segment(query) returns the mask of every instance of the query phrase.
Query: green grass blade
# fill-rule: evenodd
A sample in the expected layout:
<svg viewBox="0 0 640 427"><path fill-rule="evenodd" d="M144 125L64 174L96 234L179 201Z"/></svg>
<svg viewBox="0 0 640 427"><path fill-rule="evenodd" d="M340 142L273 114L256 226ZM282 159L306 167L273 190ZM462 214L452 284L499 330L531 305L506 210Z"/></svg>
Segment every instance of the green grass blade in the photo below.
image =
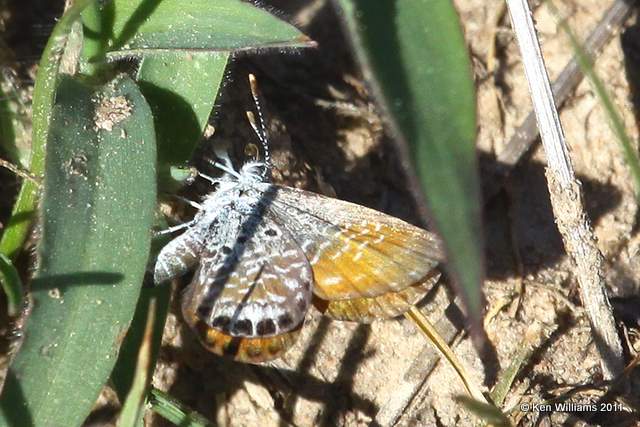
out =
<svg viewBox="0 0 640 427"><path fill-rule="evenodd" d="M183 165L189 160L196 145L200 140L212 109L223 78L229 53L193 53L175 52L168 54L144 57L137 76L142 91L153 110L158 142L158 162L162 181L167 181L170 175L169 167Z"/></svg>
<svg viewBox="0 0 640 427"><path fill-rule="evenodd" d="M471 315L478 321L481 307L480 288L483 279L483 267L479 188L476 167L475 134L476 130L474 85L471 76L471 67L457 15L450 0L406 0L394 2L378 2L367 0L335 0L341 7L347 29L360 62L391 122L396 138L409 147L409 155L413 160L436 225L445 242L449 256L449 270L460 285Z"/></svg>
<svg viewBox="0 0 640 427"><path fill-rule="evenodd" d="M565 20L559 19L559 12L553 2L547 1L551 11L557 16L559 26L568 36L578 63L583 73L589 80L595 93L609 120L611 129L622 147L624 158L636 183L635 187L636 197L640 199L640 160L637 152L625 128L624 122L603 82L595 71L591 59L586 53L581 43Z"/></svg>
<svg viewBox="0 0 640 427"><path fill-rule="evenodd" d="M33 113L32 122L33 133L30 166L30 172L37 176L42 175L44 168L46 144L58 76L58 69L67 38L73 24L79 17L84 8L91 4L93 0L76 0L54 27L43 52L39 65L34 88L32 109ZM15 257L22 246L26 238L36 205L38 188L35 183L26 180L22 185L10 219L0 240L0 251L11 258Z"/></svg>
<svg viewBox="0 0 640 427"><path fill-rule="evenodd" d="M4 254L0 253L0 282L7 296L8 316L15 316L21 308L22 304L22 291L23 287L18 273L10 259Z"/></svg>
<svg viewBox="0 0 640 427"><path fill-rule="evenodd" d="M155 181L155 140L151 111L134 82L124 76L106 85L95 89L70 78L62 79L56 98L48 141L42 217L42 240L39 247L39 268L32 286L33 310L25 327L25 340L10 369L0 404L0 425L39 426L79 426L89 413L101 389L114 366L120 345L133 315L148 257L151 227L156 200Z"/></svg>
<svg viewBox="0 0 640 427"><path fill-rule="evenodd" d="M103 29L106 21L113 30L107 43L94 43L106 47L108 57L138 56L177 50L222 52L269 47L301 47L310 45L309 39L289 24L250 4L236 0L194 0L187 2L180 0L114 0L103 7ZM100 35L88 34L88 37L106 37L104 30ZM98 54L88 60L99 60L103 54Z"/></svg>
<svg viewBox="0 0 640 427"><path fill-rule="evenodd" d="M510 427L511 424L508 418L496 407L487 403L475 400L467 396L463 395L455 398L456 401L464 406L468 410L481 419L485 425L497 427Z"/></svg>
<svg viewBox="0 0 640 427"><path fill-rule="evenodd" d="M512 357L509 366L499 374L498 382L494 386L490 394L491 399L497 406L501 407L505 400L516 378L523 368L529 362L535 351L539 349L541 342L544 337L540 324L534 322L526 331L517 351Z"/></svg>
<svg viewBox="0 0 640 427"><path fill-rule="evenodd" d="M111 375L113 385L120 399L124 400L130 392L136 377L136 360L143 345L147 318L151 301L155 301L154 324L150 355L150 370L152 370L160 348L166 317L168 312L171 290L171 286L143 287L130 328L122 345L118 360Z"/></svg>
<svg viewBox="0 0 640 427"><path fill-rule="evenodd" d="M118 422L118 427L134 427L142 425L142 418L144 414L146 392L151 378L154 363L153 350L153 341L154 325L156 317L156 304L154 299L149 302L147 313L143 337L139 349L133 382L127 397L124 403Z"/></svg>
<svg viewBox="0 0 640 427"><path fill-rule="evenodd" d="M11 71L7 66L0 74L0 146L7 159L23 168L28 167L30 154L30 136L27 131L28 119L26 116L27 108L17 87L15 80L11 75ZM7 50L11 49L0 39L0 50ZM9 88L4 92L3 87Z"/></svg>
<svg viewBox="0 0 640 427"><path fill-rule="evenodd" d="M112 14L113 2L100 2L92 4L83 11L82 16L83 36L82 51L79 60L79 65L80 73L95 76L99 75L104 71L108 71L112 65L104 62L108 42L113 39L113 29Z"/></svg>
<svg viewBox="0 0 640 427"><path fill-rule="evenodd" d="M201 415L196 412L187 409L180 403L165 393L157 389L153 388L150 392L149 401L152 410L177 426L184 427L209 427L213 425Z"/></svg>

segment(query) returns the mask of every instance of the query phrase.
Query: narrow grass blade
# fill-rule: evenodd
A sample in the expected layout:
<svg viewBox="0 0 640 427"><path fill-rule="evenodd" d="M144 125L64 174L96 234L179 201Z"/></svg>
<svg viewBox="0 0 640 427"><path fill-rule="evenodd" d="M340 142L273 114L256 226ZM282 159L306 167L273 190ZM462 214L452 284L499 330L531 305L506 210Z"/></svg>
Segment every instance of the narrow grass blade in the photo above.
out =
<svg viewBox="0 0 640 427"><path fill-rule="evenodd" d="M165 393L153 387L150 393L149 402L152 410L167 420L180 427L210 427L213 425L205 419L203 416L193 411L187 409L180 403Z"/></svg>
<svg viewBox="0 0 640 427"><path fill-rule="evenodd" d="M586 53L581 43L565 20L559 19L559 12L555 5L552 1L548 1L547 4L558 20L559 27L568 35L578 63L584 75L588 78L599 101L608 117L611 129L616 137L622 148L625 160L636 183L635 187L636 197L640 199L640 160L637 152L625 128L624 122L603 82L595 71L590 57Z"/></svg>
<svg viewBox="0 0 640 427"><path fill-rule="evenodd" d="M54 27L43 52L39 65L34 88L32 109L33 113L32 122L33 134L31 152L30 171L33 175L40 176L44 169L46 143L48 134L56 87L58 80L58 69L66 41L73 24L79 17L84 8L91 4L93 0L76 0ZM22 246L27 235L37 202L37 185L30 181L25 181L22 185L10 219L0 240L0 251L11 258L15 257Z"/></svg>
<svg viewBox="0 0 640 427"><path fill-rule="evenodd" d="M455 399L470 411L483 420L486 425L498 427L510 427L511 424L508 418L496 407L485 402L476 400L467 396L459 396Z"/></svg>
<svg viewBox="0 0 640 427"><path fill-rule="evenodd" d="M225 53L193 53L176 52L168 54L144 57L140 66L137 77L142 91L153 110L158 142L158 159L160 178L166 182L170 176L169 167L184 165L190 158L197 142L199 142L212 110L219 89L221 85L229 54Z"/></svg>
<svg viewBox="0 0 640 427"><path fill-rule="evenodd" d="M346 27L363 70L390 122L400 155L408 162L413 161L420 183L436 225L448 249L448 267L455 281L461 286L462 296L476 325L480 325L481 300L481 286L483 279L482 235L481 231L479 189L476 167L475 134L476 130L474 86L471 77L471 67L457 15L450 0L406 0L394 2L376 2L368 0L335 0L340 7Z"/></svg>
<svg viewBox="0 0 640 427"><path fill-rule="evenodd" d="M153 338L154 324L156 316L156 307L155 300L152 299L149 304L147 313L146 322L142 343L139 348L133 384L123 406L118 423L118 427L135 427L141 424L144 413L146 392L152 374L153 362Z"/></svg>
<svg viewBox="0 0 640 427"><path fill-rule="evenodd" d="M543 332L539 323L534 323L529 327L524 336L518 351L512 359L510 365L500 374L499 379L490 394L491 397L496 405L502 406L511 387L517 376L532 356L535 350L538 349L543 337Z"/></svg>
<svg viewBox="0 0 640 427"><path fill-rule="evenodd" d="M438 351L449 363L458 375L467 391L472 398L480 402L488 403L481 390L468 375L449 346L442 338L435 328L421 312L418 308L414 306L409 311L405 313L405 317L413 322Z"/></svg>
<svg viewBox="0 0 640 427"><path fill-rule="evenodd" d="M7 307L9 316L15 316L19 311L22 306L22 299L23 287L18 273L10 259L4 254L0 253L0 282L4 291L5 291L7 298Z"/></svg>
<svg viewBox="0 0 640 427"><path fill-rule="evenodd" d="M15 81L11 68L0 66L0 146L7 159L23 168L28 167L30 154L30 137L27 132L28 120L26 113L26 107L23 102ZM10 48L0 39L0 50L7 50ZM4 87L8 88L5 92L2 88Z"/></svg>
<svg viewBox="0 0 640 427"><path fill-rule="evenodd" d="M25 340L10 369L0 404L0 425L41 426L79 426L88 414L114 366L119 349L134 312L147 262L150 240L150 232L156 200L155 181L155 140L151 111L134 82L123 76L98 89L71 78L62 78L56 97L47 146L46 169L42 207L42 239L39 246L39 267L32 285L33 309L25 327Z"/></svg>
<svg viewBox="0 0 640 427"><path fill-rule="evenodd" d="M141 56L179 50L195 52L223 52L270 47L302 47L310 45L310 40L291 25L250 4L234 0L194 0L187 2L180 0L147 1L143 0L115 0L103 6L103 27L112 29L111 34L101 33L99 37L110 36L108 43L99 43L107 49L107 57L114 58L126 56ZM89 60L99 59L100 55Z"/></svg>
<svg viewBox="0 0 640 427"><path fill-rule="evenodd" d="M170 286L143 287L131 325L123 342L117 362L111 375L111 379L115 390L121 400L126 398L134 384L137 373L137 359L145 343L145 336L151 302L155 304L154 311L153 330L149 362L150 369L152 372L159 351L169 306L171 290Z"/></svg>

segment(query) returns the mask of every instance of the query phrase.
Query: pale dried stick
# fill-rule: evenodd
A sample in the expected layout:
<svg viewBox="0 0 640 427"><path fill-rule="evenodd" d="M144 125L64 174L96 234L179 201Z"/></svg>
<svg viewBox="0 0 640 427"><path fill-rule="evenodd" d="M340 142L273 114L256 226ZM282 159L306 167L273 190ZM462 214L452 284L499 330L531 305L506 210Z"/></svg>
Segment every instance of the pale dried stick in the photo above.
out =
<svg viewBox="0 0 640 427"><path fill-rule="evenodd" d="M546 175L551 202L559 231L563 238L565 249L575 264L575 272L579 285L581 298L591 325L595 343L601 357L601 366L605 379L612 379L622 373L624 367L621 341L617 333L611 307L607 296L603 271L604 259L597 246L589 218L585 212L581 186L574 173L555 105L548 76L531 16L531 12L526 0L507 0L513 27L519 46L543 146L547 159Z"/></svg>

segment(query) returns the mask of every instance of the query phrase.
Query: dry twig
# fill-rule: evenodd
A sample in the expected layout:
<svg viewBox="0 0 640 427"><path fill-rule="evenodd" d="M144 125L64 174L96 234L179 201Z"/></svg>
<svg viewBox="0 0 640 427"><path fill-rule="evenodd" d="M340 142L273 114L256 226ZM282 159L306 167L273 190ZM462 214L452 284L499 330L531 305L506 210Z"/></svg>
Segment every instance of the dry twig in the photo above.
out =
<svg viewBox="0 0 640 427"><path fill-rule="evenodd" d="M604 261L602 254L597 247L590 221L585 212L580 183L575 177L558 114L554 102L550 84L531 17L530 9L526 0L507 0L512 23L518 42L540 133L548 164L546 174L551 202L558 227L563 239L566 250L576 265L575 273L580 287L581 298L590 321L595 342L601 357L601 365L604 377L610 379L617 377L624 369L622 347L616 328L611 308L606 291L603 271Z"/></svg>

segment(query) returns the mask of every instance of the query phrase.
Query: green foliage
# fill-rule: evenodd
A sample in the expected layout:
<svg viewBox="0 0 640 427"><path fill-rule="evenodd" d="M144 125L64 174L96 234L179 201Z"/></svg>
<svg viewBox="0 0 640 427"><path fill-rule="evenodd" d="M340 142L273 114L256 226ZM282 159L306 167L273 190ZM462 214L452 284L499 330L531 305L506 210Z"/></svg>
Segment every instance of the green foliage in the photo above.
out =
<svg viewBox="0 0 640 427"><path fill-rule="evenodd" d="M33 93L33 111L32 124L33 132L31 152L30 171L34 176L40 176L44 170L45 149L58 77L58 70L61 58L60 52L62 52L73 24L79 17L82 10L90 4L93 0L78 0L63 16L54 28L45 48L39 65ZM37 202L37 187L32 181L25 181L22 186L10 218L0 241L0 252L12 258L16 256L22 246L27 235Z"/></svg>
<svg viewBox="0 0 640 427"><path fill-rule="evenodd" d="M122 424L138 423L145 407L144 396L159 347L169 301L169 288L140 290L149 255L149 239L156 196L156 171L163 180L188 160L203 131L213 107L230 54L237 50L307 46L310 41L292 26L244 2L233 0L183 2L179 0L114 0L101 5L90 0L77 0L55 26L40 63L33 100L33 154L30 171L37 176L45 174L42 207L43 236L38 250L40 266L32 286L35 303L25 331L26 339L10 370L0 404L0 425L81 425L112 370L112 380L121 398L129 396ZM21 249L38 201L36 183L25 182L0 245L0 252L14 257ZM118 76L110 59L132 57L139 62L135 83L128 77ZM144 335L150 301L155 301L154 333ZM75 77L60 78L63 68L68 74L81 70ZM136 369L136 360L143 361L147 369ZM83 31L75 31L80 17L84 26ZM20 285L9 289L17 296ZM137 358L144 344L144 357ZM2 266L12 266L7 257Z"/></svg>
<svg viewBox="0 0 640 427"><path fill-rule="evenodd" d="M345 22L359 60L380 101L391 120L396 138L404 143L414 164L436 225L445 242L448 251L449 269L462 287L470 313L477 320L480 314L480 288L483 278L479 188L476 167L475 132L475 99L470 64L456 13L450 0L407 0L395 2L375 2L368 0L339 0Z"/></svg>
<svg viewBox="0 0 640 427"><path fill-rule="evenodd" d="M212 424L199 414L183 407L179 402L157 389L151 389L149 402L156 413L178 426L185 427L210 427Z"/></svg>
<svg viewBox="0 0 640 427"><path fill-rule="evenodd" d="M169 167L183 165L190 157L205 128L224 74L229 55L225 52L217 53L194 53L177 52L169 54L146 56L141 63L137 78L144 94L152 107L159 144L158 161L161 166L161 180L171 183Z"/></svg>
<svg viewBox="0 0 640 427"><path fill-rule="evenodd" d="M103 86L94 88L71 78L63 79L58 89L49 135L44 182L42 238L39 249L40 264L33 285L34 310L26 325L25 340L10 370L2 401L3 418L6 424L79 426L89 413L107 377L114 366L119 347L133 315L146 265L150 242L149 232L155 207L155 139L150 109L135 83L124 75Z"/></svg>
<svg viewBox="0 0 640 427"><path fill-rule="evenodd" d="M294 27L251 5L234 0L192 0L188 2L177 0L116 0L107 4L103 13L103 22L109 22L108 31L102 31L102 37L109 36L106 42L100 43L106 50L103 54L112 57L148 55L170 51L188 50L193 51L225 52L270 47L304 47L310 41Z"/></svg>
<svg viewBox="0 0 640 427"><path fill-rule="evenodd" d="M168 307L169 288L140 290L149 255L149 239L156 194L156 171L162 184L190 157L212 111L230 55L235 51L309 46L309 40L294 27L257 8L237 0L114 0L104 3L76 0L54 29L41 60L35 87L31 173L44 176L42 211L43 236L38 251L41 263L32 286L35 305L26 326L26 339L9 372L0 404L0 425L81 425L110 374L119 397L130 396L123 424L138 425L144 406L143 397L153 367ZM439 228L449 248L452 269L467 291L471 309L478 314L481 267L477 185L474 157L475 111L469 65L455 14L448 0L387 2L340 0L357 53L393 122L397 136L408 144ZM36 184L25 182L0 245L0 252L13 257L21 250L38 200ZM207 425L197 414L189 414L157 390L152 390L147 403L162 415L183 425ZM79 75L60 79L60 62L71 28L82 17L81 54L77 61ZM138 61L136 81L116 74L113 60L123 58ZM155 301L154 322L146 315L151 300ZM115 115L103 114L106 107L116 108Z"/></svg>
<svg viewBox="0 0 640 427"><path fill-rule="evenodd" d="M5 291L7 297L8 313L11 317L17 315L22 305L22 284L18 273L10 259L4 254L0 253L0 283Z"/></svg>

